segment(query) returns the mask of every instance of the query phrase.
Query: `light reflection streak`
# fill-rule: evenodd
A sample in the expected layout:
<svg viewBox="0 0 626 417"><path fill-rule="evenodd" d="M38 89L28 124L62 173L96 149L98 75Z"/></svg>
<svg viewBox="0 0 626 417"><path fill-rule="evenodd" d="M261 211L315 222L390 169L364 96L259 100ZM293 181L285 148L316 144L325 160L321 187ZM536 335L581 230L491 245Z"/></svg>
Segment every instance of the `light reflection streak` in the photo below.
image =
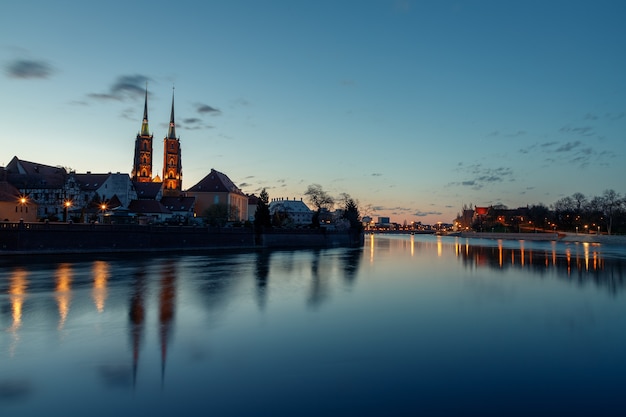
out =
<svg viewBox="0 0 626 417"><path fill-rule="evenodd" d="M443 247L442 240L441 236L437 236L437 253L438 257L441 257L442 255L442 251Z"/></svg>
<svg viewBox="0 0 626 417"><path fill-rule="evenodd" d="M522 239L520 242L520 262L522 267L524 267L525 263L525 253L524 242Z"/></svg>
<svg viewBox="0 0 626 417"><path fill-rule="evenodd" d="M107 296L107 282L109 275L109 263L102 261L95 261L92 268L94 280L93 285L92 297L97 310L100 314L104 311L105 303Z"/></svg>
<svg viewBox="0 0 626 417"><path fill-rule="evenodd" d="M414 239L414 235L411 235L410 238L410 249L411 257L415 256L414 255L415 243Z"/></svg>
<svg viewBox="0 0 626 417"><path fill-rule="evenodd" d="M373 263L374 261L374 256L375 242L374 235L372 234L370 234L370 263Z"/></svg>
<svg viewBox="0 0 626 417"><path fill-rule="evenodd" d="M503 243L501 239L499 239L498 242L499 261L499 265L501 269L503 266Z"/></svg>
<svg viewBox="0 0 626 417"><path fill-rule="evenodd" d="M22 324L22 310L28 284L27 278L28 272L18 267L13 273L10 279L9 293L12 312L12 324L8 331L14 336L9 350L11 358L14 356L17 345L20 339L18 331Z"/></svg>
<svg viewBox="0 0 626 417"><path fill-rule="evenodd" d="M585 267L586 270L589 270L589 243L587 242L583 242L584 253Z"/></svg>
<svg viewBox="0 0 626 417"><path fill-rule="evenodd" d="M56 270L56 278L55 297L57 302L59 313L59 320L58 329L61 330L64 326L69 312L71 300L71 291L72 271L69 263L61 263Z"/></svg>

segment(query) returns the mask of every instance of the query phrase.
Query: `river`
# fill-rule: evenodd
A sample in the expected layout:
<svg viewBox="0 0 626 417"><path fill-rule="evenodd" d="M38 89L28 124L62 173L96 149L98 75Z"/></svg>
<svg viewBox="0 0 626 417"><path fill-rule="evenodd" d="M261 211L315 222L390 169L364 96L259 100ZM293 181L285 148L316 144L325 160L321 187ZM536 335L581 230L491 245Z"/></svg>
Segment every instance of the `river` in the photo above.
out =
<svg viewBox="0 0 626 417"><path fill-rule="evenodd" d="M2 258L0 274L0 415L30 416L55 415L121 416L126 415L299 416L578 415L621 415L626 408L623 391L626 368L626 247L585 243L512 241L409 235L367 235L364 247L315 250L138 255Z"/></svg>

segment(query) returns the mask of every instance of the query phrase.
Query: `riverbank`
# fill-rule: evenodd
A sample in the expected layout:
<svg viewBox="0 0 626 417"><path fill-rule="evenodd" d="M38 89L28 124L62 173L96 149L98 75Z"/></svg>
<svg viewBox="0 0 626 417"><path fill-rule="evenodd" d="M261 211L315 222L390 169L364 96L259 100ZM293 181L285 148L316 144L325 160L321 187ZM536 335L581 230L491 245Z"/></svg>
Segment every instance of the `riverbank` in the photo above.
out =
<svg viewBox="0 0 626 417"><path fill-rule="evenodd" d="M564 232L550 233L516 233L462 232L458 236L464 238L482 239L509 240L549 241L578 242L595 243L607 245L621 245L626 246L626 236L588 234Z"/></svg>
<svg viewBox="0 0 626 417"><path fill-rule="evenodd" d="M267 229L259 233L249 228L132 225L45 223L13 223L1 222L0 227L0 256L9 256L35 254L104 253L157 252L240 249L291 248L318 248L348 246L358 246L363 244L363 234L347 231L329 231L322 229Z"/></svg>

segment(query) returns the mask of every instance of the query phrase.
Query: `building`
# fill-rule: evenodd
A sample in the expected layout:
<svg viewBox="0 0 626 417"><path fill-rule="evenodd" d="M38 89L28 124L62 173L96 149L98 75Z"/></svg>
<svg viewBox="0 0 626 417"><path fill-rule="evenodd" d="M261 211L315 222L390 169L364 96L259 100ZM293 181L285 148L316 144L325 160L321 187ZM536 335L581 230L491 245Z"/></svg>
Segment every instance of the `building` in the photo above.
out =
<svg viewBox="0 0 626 417"><path fill-rule="evenodd" d="M278 217L280 220L282 225L307 226L311 224L314 212L300 199L300 200L285 198L275 198L270 201L269 208L270 214L273 218Z"/></svg>
<svg viewBox="0 0 626 417"><path fill-rule="evenodd" d="M0 181L0 221L18 222L18 221L22 220L26 222L32 222L36 221L37 211L37 206L33 201L23 196L18 189L6 181Z"/></svg>
<svg viewBox="0 0 626 417"><path fill-rule="evenodd" d="M182 193L182 164L180 138L176 138L175 123L174 98L174 93L172 93L172 98L171 113L168 131L163 142L163 158L162 179L158 175L152 178L152 171L154 155L153 150L153 135L149 132L148 111L148 92L146 87L143 118L140 132L136 135L133 162L133 168L131 174L131 178L134 183L158 183L163 189L162 194L166 196L180 196Z"/></svg>
<svg viewBox="0 0 626 417"><path fill-rule="evenodd" d="M248 196L243 193L226 175L211 168L211 172L195 185L185 192L185 196L196 197L195 206L196 216L202 216L203 212L213 205L220 204L228 205L230 215L228 221L244 221L248 220Z"/></svg>
<svg viewBox="0 0 626 417"><path fill-rule="evenodd" d="M248 196L248 221L253 222L255 218L257 208L259 201L259 197L258 197L253 194Z"/></svg>
<svg viewBox="0 0 626 417"><path fill-rule="evenodd" d="M72 199L76 196L70 194L66 188L66 183L69 179L69 175L65 168L58 166L57 167L21 160L15 155L5 168L5 175L6 181L19 190L19 193L33 203L36 208L36 219L44 219L57 220L61 218L64 210L64 204L67 199ZM76 192L77 188L73 188L72 192Z"/></svg>
<svg viewBox="0 0 626 417"><path fill-rule="evenodd" d="M87 207L93 202L100 204L105 204L110 208L114 208L111 202L116 201L118 206L128 208L131 201L137 199L137 194L129 175L120 173L95 174L88 172L84 174L76 174L72 173L71 176L75 179L79 189L79 196L72 203L73 206L80 207Z"/></svg>
<svg viewBox="0 0 626 417"><path fill-rule="evenodd" d="M168 221L178 223L187 224L194 219L195 211L195 202L196 198L192 196L179 196L175 197L169 196L164 196L160 201L162 205L172 213L172 215Z"/></svg>
<svg viewBox="0 0 626 417"><path fill-rule="evenodd" d="M148 110L147 101L148 95L147 84L146 86L143 120L142 123L141 130L137 135L135 142L135 147L133 165L133 169L131 173L131 178L133 182L137 182L144 183L153 181L152 176L153 140L153 135L150 135L148 121Z"/></svg>
<svg viewBox="0 0 626 417"><path fill-rule="evenodd" d="M163 175L163 196L177 196L181 195L182 189L182 163L181 156L180 139L176 137L174 115L174 94L172 94L172 102L170 122L167 136L164 139Z"/></svg>
<svg viewBox="0 0 626 417"><path fill-rule="evenodd" d="M172 212L164 206L161 202L154 200L133 200L128 207L130 212L140 224L163 223L169 220L172 216Z"/></svg>

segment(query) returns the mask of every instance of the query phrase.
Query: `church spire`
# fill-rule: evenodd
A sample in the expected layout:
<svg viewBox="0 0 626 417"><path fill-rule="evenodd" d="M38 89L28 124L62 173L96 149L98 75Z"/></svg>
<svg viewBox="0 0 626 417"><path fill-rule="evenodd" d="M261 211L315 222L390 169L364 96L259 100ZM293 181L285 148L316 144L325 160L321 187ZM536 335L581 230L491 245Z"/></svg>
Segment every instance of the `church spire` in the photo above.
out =
<svg viewBox="0 0 626 417"><path fill-rule="evenodd" d="M171 114L168 132L167 137L169 139L176 139L175 127L174 110L174 88L173 86L172 97L172 101Z"/></svg>
<svg viewBox="0 0 626 417"><path fill-rule="evenodd" d="M148 93L147 86L147 82L146 80L145 100L144 107L143 122L142 120L141 136L150 136L149 132L148 119L148 108L147 103Z"/></svg>

